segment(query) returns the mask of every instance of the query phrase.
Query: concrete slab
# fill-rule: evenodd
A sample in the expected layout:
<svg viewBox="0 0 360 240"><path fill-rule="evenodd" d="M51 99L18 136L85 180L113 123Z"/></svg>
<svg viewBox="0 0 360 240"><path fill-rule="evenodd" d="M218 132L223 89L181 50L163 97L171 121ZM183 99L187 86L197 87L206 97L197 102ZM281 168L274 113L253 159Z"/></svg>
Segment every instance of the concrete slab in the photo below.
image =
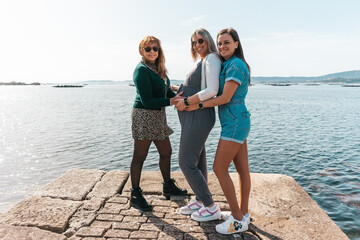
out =
<svg viewBox="0 0 360 240"><path fill-rule="evenodd" d="M46 197L58 198L70 200L79 201L85 199L86 195L92 190L95 185L101 178L106 172L101 170L83 169L74 169L76 170L71 170L65 173L58 178L51 182L35 193L35 195Z"/></svg>
<svg viewBox="0 0 360 240"><path fill-rule="evenodd" d="M100 181L96 183L96 184L92 190L87 196L86 199L99 198L103 198L107 199L115 195L116 193L121 192L129 176L129 173L125 171L115 170L108 172L104 175L103 176Z"/></svg>
<svg viewBox="0 0 360 240"><path fill-rule="evenodd" d="M2 217L1 222L13 225L20 226L36 227L58 233L61 233L65 231L67 227L68 221L70 218L79 207L83 203L81 202L67 200L55 199L37 196L33 196L26 199L17 204L9 211L5 213Z"/></svg>
<svg viewBox="0 0 360 240"><path fill-rule="evenodd" d="M39 229L35 227L28 227L14 226L7 224L0 224L0 239L5 240L37 240L41 239L42 240L65 240L67 239L64 235L51 232Z"/></svg>
<svg viewBox="0 0 360 240"><path fill-rule="evenodd" d="M326 239L328 240L349 239L331 219L308 194L292 177L278 174L264 174L256 173L251 175L252 185L249 207L251 215L255 220L252 225L251 229L256 232L265 239L271 239L275 236L285 239Z"/></svg>

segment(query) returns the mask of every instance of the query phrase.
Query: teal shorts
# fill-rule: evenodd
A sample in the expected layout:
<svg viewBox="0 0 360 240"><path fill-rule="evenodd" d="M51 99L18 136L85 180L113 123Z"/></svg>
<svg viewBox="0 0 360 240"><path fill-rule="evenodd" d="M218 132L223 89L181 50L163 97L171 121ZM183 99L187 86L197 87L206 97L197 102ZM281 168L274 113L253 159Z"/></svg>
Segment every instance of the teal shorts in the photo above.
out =
<svg viewBox="0 0 360 240"><path fill-rule="evenodd" d="M248 111L243 101L235 102L226 104L219 106L218 111L220 121L221 125L221 135L220 139L231 141L243 144L247 138L249 134L251 126L250 118L251 114Z"/></svg>

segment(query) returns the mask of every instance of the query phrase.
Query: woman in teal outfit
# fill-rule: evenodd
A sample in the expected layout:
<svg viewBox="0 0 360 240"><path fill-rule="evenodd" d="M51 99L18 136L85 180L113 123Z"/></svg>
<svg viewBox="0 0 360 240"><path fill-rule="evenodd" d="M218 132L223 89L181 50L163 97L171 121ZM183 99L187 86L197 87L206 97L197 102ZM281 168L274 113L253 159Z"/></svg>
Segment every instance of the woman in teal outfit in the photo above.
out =
<svg viewBox="0 0 360 240"><path fill-rule="evenodd" d="M152 206L148 204L142 194L142 191L139 185L140 181L142 167L148 153L149 147L153 141L160 155L159 166L164 180L163 185L163 195L168 198L172 195L186 195L187 191L179 188L175 183L175 180L170 178L170 160L172 151L169 139L169 135L173 133L172 129L167 125L165 107L176 104L175 100L180 98L181 92L177 95L169 88L170 83L165 66L165 58L161 47L160 40L152 36L146 36L140 43L139 48L139 52L142 57L142 59L134 71L133 78L136 88L136 95L131 116L132 116L132 134L134 141L134 151L130 169L132 186L131 193L130 205L143 211L152 211Z"/></svg>
<svg viewBox="0 0 360 240"><path fill-rule="evenodd" d="M229 234L246 231L250 222L250 217L248 213L248 204L251 184L250 179L248 160L247 144L246 140L250 130L250 114L245 105L245 100L250 82L250 68L245 60L239 37L236 31L231 28L220 30L217 36L217 41L218 49L223 61L220 77L218 97L202 102L202 107L208 107L219 106L218 110L221 127L221 134L214 162L213 169L219 181L225 196L230 206L231 212L226 214L221 214L224 222L216 226L216 231L223 234ZM240 208L237 200L234 185L228 172L229 166L232 160L239 175L240 187ZM188 110L194 110L200 107L195 105L190 107Z"/></svg>

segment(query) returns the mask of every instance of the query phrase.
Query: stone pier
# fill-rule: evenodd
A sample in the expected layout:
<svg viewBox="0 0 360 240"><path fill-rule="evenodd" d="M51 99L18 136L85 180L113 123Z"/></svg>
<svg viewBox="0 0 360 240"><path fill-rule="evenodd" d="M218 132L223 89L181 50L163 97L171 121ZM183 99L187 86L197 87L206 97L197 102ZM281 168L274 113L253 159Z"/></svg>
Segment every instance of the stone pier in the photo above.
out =
<svg viewBox="0 0 360 240"><path fill-rule="evenodd" d="M20 202L7 212L0 215L0 239L9 240L60 240L147 239L239 239L250 240L269 239L284 240L307 239L311 240L318 239L330 240L349 239L340 229L293 178L284 175L251 173L252 186L249 207L252 220L248 232L227 236L216 233L215 227L221 220L204 223L199 223L186 216L179 214L178 209L189 201L190 197L173 197L167 201L162 195L162 180L159 172L142 172L141 186L147 199L154 207L153 212L141 212L129 206L130 184L128 172L115 170L107 172L101 170L77 169L67 172L45 186L34 195ZM230 210L215 175L210 172L209 177L209 186L215 200L223 210ZM175 172L171 175L181 187L188 189L191 195L194 195L181 172ZM231 173L237 190L238 188L238 177L236 173Z"/></svg>

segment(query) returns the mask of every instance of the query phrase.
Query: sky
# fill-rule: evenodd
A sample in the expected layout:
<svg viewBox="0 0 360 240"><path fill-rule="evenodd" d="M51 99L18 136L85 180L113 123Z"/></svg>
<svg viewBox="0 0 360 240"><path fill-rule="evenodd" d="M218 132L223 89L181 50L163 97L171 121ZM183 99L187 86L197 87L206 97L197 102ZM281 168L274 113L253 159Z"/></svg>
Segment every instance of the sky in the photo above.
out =
<svg viewBox="0 0 360 240"><path fill-rule="evenodd" d="M128 0L0 0L0 82L15 82L67 83L91 80L111 80L116 81L131 80L134 69L141 58L137 47L144 36L153 35L161 40L165 55L166 65L170 79L184 80L195 64L190 57L190 37L196 28L206 28L216 41L217 34L221 29L231 27L238 31L247 62L251 65L252 76L317 76L343 71L360 70L360 0L304 0L300 1L278 0L228 0L224 1L202 0L192 1L154 0L150 1Z"/></svg>

